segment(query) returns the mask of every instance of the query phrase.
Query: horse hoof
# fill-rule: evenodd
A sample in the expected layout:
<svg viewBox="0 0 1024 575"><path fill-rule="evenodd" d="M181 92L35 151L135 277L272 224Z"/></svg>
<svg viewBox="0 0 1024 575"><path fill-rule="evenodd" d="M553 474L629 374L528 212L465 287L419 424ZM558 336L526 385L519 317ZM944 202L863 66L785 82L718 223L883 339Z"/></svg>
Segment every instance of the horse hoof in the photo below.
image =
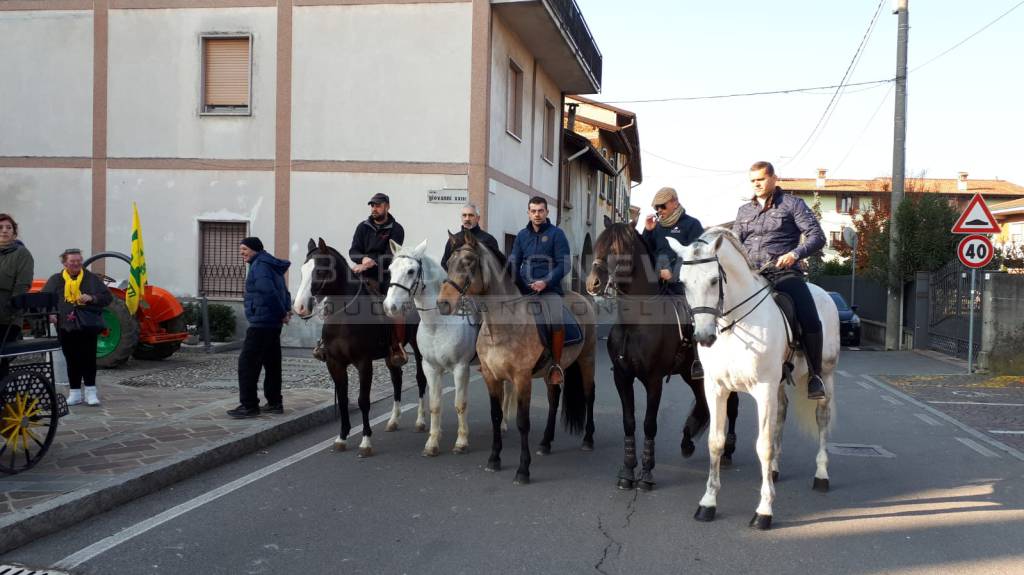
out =
<svg viewBox="0 0 1024 575"><path fill-rule="evenodd" d="M496 472L501 470L501 465L500 460L489 460L485 468L486 471L492 472Z"/></svg>
<svg viewBox="0 0 1024 575"><path fill-rule="evenodd" d="M586 452L590 452L594 451L594 442L592 441L584 441L581 446L581 450Z"/></svg>
<svg viewBox="0 0 1024 575"><path fill-rule="evenodd" d="M763 515L755 513L754 517L751 520L748 525L750 527L759 530L767 530L771 529L772 517L771 515Z"/></svg>
<svg viewBox="0 0 1024 575"><path fill-rule="evenodd" d="M771 476L772 480L773 483L778 482L779 478L779 471L776 470L771 472Z"/></svg>
<svg viewBox="0 0 1024 575"><path fill-rule="evenodd" d="M636 488L636 483L634 480L625 478L619 478L617 484L617 488L621 490L632 490Z"/></svg>
<svg viewBox="0 0 1024 575"><path fill-rule="evenodd" d="M425 448L421 454L425 457L437 457L439 454L439 449L435 446L436 447Z"/></svg>
<svg viewBox="0 0 1024 575"><path fill-rule="evenodd" d="M704 522L710 522L714 520L716 512L716 507L709 507L699 506L697 511L694 516L697 521Z"/></svg>
<svg viewBox="0 0 1024 575"><path fill-rule="evenodd" d="M551 454L551 445L540 445L536 453L537 455L546 456Z"/></svg>
<svg viewBox="0 0 1024 575"><path fill-rule="evenodd" d="M829 478L814 478L812 489L818 492L825 493L829 491Z"/></svg>
<svg viewBox="0 0 1024 575"><path fill-rule="evenodd" d="M347 442L343 440L335 440L334 445L334 450L337 452L342 452L347 450Z"/></svg>
<svg viewBox="0 0 1024 575"><path fill-rule="evenodd" d="M372 447L360 447L358 451L358 458L365 458L373 456L373 451Z"/></svg>
<svg viewBox="0 0 1024 575"><path fill-rule="evenodd" d="M683 458L690 458L694 454L695 450L695 443L689 440L685 440L681 445L681 452Z"/></svg>
<svg viewBox="0 0 1024 575"><path fill-rule="evenodd" d="M453 453L458 455L465 454L468 450L468 445L458 445L458 444L453 447L452 452Z"/></svg>
<svg viewBox="0 0 1024 575"><path fill-rule="evenodd" d="M397 430L398 428L398 423L393 421L389 421L386 426L385 429L386 432L393 432Z"/></svg>
<svg viewBox="0 0 1024 575"><path fill-rule="evenodd" d="M426 432L428 426L424 423L417 423L415 426L414 431L418 433Z"/></svg>
<svg viewBox="0 0 1024 575"><path fill-rule="evenodd" d="M723 454L720 458L720 466L724 467L728 467L733 464L733 460L731 456Z"/></svg>
<svg viewBox="0 0 1024 575"><path fill-rule="evenodd" d="M530 483L530 478L529 473L517 472L513 482L516 485L526 485Z"/></svg>
<svg viewBox="0 0 1024 575"><path fill-rule="evenodd" d="M649 492L653 490L655 485L655 482L647 480L642 480L637 483L637 490L645 492Z"/></svg>

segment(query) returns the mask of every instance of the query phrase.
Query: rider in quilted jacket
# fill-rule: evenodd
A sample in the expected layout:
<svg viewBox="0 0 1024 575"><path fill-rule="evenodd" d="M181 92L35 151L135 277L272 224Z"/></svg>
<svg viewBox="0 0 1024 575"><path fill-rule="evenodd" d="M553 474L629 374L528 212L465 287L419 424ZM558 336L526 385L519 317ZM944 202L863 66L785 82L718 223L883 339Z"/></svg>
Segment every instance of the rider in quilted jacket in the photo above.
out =
<svg viewBox="0 0 1024 575"><path fill-rule="evenodd" d="M754 193L751 201L740 207L734 225L734 231L742 242L752 263L760 269L767 264L774 264L770 279L776 290L786 293L793 301L803 333L803 343L812 374L808 384L808 399L825 399L825 388L821 378L823 337L821 324L814 301L797 262L819 251L825 244L825 237L816 217L803 200L778 188L774 167L769 162L757 162L751 166L749 174ZM786 269L791 273L778 273Z"/></svg>

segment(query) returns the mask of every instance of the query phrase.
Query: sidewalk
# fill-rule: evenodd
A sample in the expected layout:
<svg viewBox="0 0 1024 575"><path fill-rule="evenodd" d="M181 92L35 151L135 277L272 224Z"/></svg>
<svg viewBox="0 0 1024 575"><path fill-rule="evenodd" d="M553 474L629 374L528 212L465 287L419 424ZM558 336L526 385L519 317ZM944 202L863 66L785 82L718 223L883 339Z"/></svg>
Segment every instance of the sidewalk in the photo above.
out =
<svg viewBox="0 0 1024 575"><path fill-rule="evenodd" d="M100 371L97 382L102 405L94 407L82 405L71 407L71 414L61 419L54 442L41 462L31 470L14 476L0 476L0 554L49 533L305 430L336 419L333 385L324 364L310 358L306 349L301 357L284 357L284 414L237 420L225 416L225 411L237 405L237 352L220 354L178 354L162 362L134 361L121 369ZM382 365L375 369L371 402L392 396L391 382ZM410 361L403 378L404 388L415 387L414 367ZM350 406L354 406L359 381L353 372L350 376ZM67 395L68 386L58 386L58 391Z"/></svg>

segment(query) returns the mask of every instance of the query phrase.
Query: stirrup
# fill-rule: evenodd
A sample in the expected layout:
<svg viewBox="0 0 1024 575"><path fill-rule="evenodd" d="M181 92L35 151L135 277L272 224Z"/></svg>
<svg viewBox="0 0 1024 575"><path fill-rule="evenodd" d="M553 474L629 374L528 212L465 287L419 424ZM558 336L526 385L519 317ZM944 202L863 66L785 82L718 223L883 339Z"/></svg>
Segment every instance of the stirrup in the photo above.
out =
<svg viewBox="0 0 1024 575"><path fill-rule="evenodd" d="M826 398L825 387L823 381L819 375L815 374L810 377L808 381L808 399L813 400L820 400Z"/></svg>
<svg viewBox="0 0 1024 575"><path fill-rule="evenodd" d="M695 359L692 364L690 374L691 379L704 379L704 372L701 361L699 359Z"/></svg>
<svg viewBox="0 0 1024 575"><path fill-rule="evenodd" d="M408 363L408 356L402 345L397 345L391 347L390 354L390 361L393 367L401 367Z"/></svg>
<svg viewBox="0 0 1024 575"><path fill-rule="evenodd" d="M551 385L561 385L564 383L565 377L564 371L561 366L554 362L550 367L546 378L546 382ZM559 377L559 381L556 383L552 377L553 373L557 373Z"/></svg>
<svg viewBox="0 0 1024 575"><path fill-rule="evenodd" d="M327 362L327 355L325 347L323 345L323 341L319 340L316 345L312 351L312 356L316 359L323 362Z"/></svg>

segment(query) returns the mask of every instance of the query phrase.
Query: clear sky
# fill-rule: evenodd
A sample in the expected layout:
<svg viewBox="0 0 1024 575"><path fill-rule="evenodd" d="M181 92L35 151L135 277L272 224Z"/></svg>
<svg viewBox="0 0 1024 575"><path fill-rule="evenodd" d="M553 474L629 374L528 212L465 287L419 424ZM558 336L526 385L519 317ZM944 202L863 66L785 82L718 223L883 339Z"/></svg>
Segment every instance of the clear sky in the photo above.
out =
<svg viewBox="0 0 1024 575"><path fill-rule="evenodd" d="M778 90L839 84L874 16L880 0L735 0L723 2L682 0L576 0L604 56L602 93L594 99L609 102ZM834 94L834 88L807 93L656 103L615 103L638 114L644 180L634 191L633 203L650 212L650 199L658 188L668 185L679 190L684 207L706 225L732 220L742 196L749 197L746 168L757 159L774 162L780 177L815 177L817 168L828 168L830 177L859 179L891 175L894 105L892 83L845 89L820 133L808 140ZM1004 179L1024 186L1024 5L1018 8L964 44L931 63L927 62L1018 4L1023 0L909 0L907 175L954 179L960 170L977 179ZM865 82L895 77L897 26L892 0L886 0L848 83Z"/></svg>

